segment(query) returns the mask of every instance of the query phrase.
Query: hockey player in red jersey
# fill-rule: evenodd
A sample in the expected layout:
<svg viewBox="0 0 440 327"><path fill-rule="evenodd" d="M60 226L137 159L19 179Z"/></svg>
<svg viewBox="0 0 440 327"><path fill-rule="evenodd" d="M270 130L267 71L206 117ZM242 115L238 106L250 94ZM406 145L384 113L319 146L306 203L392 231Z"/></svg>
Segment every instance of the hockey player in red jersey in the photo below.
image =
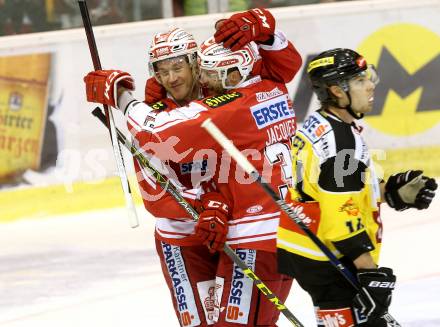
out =
<svg viewBox="0 0 440 327"><path fill-rule="evenodd" d="M193 36L181 29L177 28L168 32L156 34L151 45L149 53L150 60L149 67L154 80L165 87L167 96L154 103L150 103L153 108L160 110L170 111L190 101L202 97L203 93L198 82L198 69L196 59L196 43ZM253 12L257 10L261 14L265 15L268 28L259 28L261 34L256 34L252 37L265 43L258 44L258 51L262 59L255 62L252 70L254 75L260 74L264 78L282 82L288 82L292 80L301 65L301 57L292 44L287 40L282 32L275 30L275 20L268 10L261 9L254 9L244 13L240 13L241 17L254 17ZM140 185L141 191L146 209L155 216L160 218L157 222L156 234L162 241L170 241L169 236L174 240L178 238L176 245L190 245L194 243L189 232L193 230L193 221L187 221L183 224L181 218L186 217L186 213L177 205L172 197L164 193L147 172L141 168L138 162L134 160L136 171ZM194 199L196 190L187 190L182 194L189 200ZM171 221L161 218L171 214ZM259 24L254 18L254 26ZM180 218L180 223L173 221ZM231 22L237 14L231 17ZM227 23L230 19L222 22Z"/></svg>
<svg viewBox="0 0 440 327"><path fill-rule="evenodd" d="M208 241L212 250L221 250L225 235L229 245L236 249L238 254L282 301L286 299L292 280L276 272L275 242L279 213L275 204L225 155L216 143L199 125L207 118L211 118L240 149L250 156L257 169L283 194L287 189L290 177L289 140L295 133L295 116L284 84L263 79L250 73L258 55L254 43L234 53L209 39L200 48L201 81L212 90L229 89L225 94L191 102L188 106L167 112L158 112L133 98L129 92L123 92L117 101L117 84L123 82L127 88L130 76L126 73L115 71L101 71L89 73L86 78L88 100L115 106L118 100L118 106L126 115L129 128L142 148L164 161L176 160L174 174L183 184L188 182L184 173L188 167L197 167L190 174L192 183L199 184L203 178L209 177L210 184L224 199L226 206L217 205L227 209L221 213L217 210L200 219L196 226L196 235L204 242ZM215 315L216 326L275 326L280 312L254 288L252 282L221 252L216 277L216 293L221 305ZM173 159L166 155L164 150L157 147L172 144ZM173 137L180 139L177 143L166 142ZM106 82L108 86L104 91Z"/></svg>
<svg viewBox="0 0 440 327"><path fill-rule="evenodd" d="M146 170L142 170L135 158L134 163L145 208L157 218L155 235L158 254L161 259L163 272L173 300L173 304L180 322L185 318L179 308L178 296L172 280L174 271L169 267L171 261L166 257L172 252L178 255L179 268L187 278L183 278L182 282L189 305L189 314L194 317L191 321L191 326L203 326L213 321L212 309L206 305L210 302L209 290L215 289L215 276L219 257L217 253L211 253L194 234L194 223L169 194L165 193ZM178 27L164 33L156 33L149 50L149 67L152 77L146 84L146 102L158 110L170 111L197 98L201 98L204 93L198 82L198 68L196 60L196 44L193 36ZM282 32L275 30L275 21L271 13L261 8L258 13L266 15L270 23L266 29L260 28L261 33L255 34L250 40L259 39L258 51L262 58L254 63L253 70L254 74L260 72L263 77L282 82L289 82L294 76L301 66L301 57L292 44L287 40ZM182 189L182 195L190 202L194 202L198 189ZM215 193L204 194L201 202L207 209L207 199L214 199L219 196ZM241 17L254 17L253 10L241 13ZM255 18L252 23L258 24ZM208 214L207 210L202 216ZM187 164L185 169L191 166Z"/></svg>
<svg viewBox="0 0 440 327"><path fill-rule="evenodd" d="M156 34L149 50L149 70L152 77L148 79L145 88L145 102L151 106L158 102L157 108L161 108L163 103L167 107L175 107L185 105L191 101L209 95L199 87L197 75L198 71L197 64L194 59L196 50L194 37L178 27L164 33ZM286 83L290 82L301 67L302 61L301 56L293 45L286 37L283 32L275 28L276 24L275 19L269 11L265 9L255 8L242 13L234 14L228 19L219 20L216 24L217 31L215 35L216 42L221 42L232 36L224 32L225 28L240 21L248 23L243 29L250 31L239 39L235 34L233 39L241 41L240 46L252 41L256 42L262 60L257 61L253 68L253 74L269 79ZM167 67L159 67L164 60L175 58L167 63ZM170 69L175 75L170 77ZM166 76L160 73L165 72Z"/></svg>
<svg viewBox="0 0 440 327"><path fill-rule="evenodd" d="M162 271L169 290L176 315L182 326L207 326L213 323L213 308L210 291L215 289L215 277L219 256L217 252L209 250L195 235L195 222L179 204L166 192L158 185L147 169L142 169L140 164L134 159L135 168L145 208L156 218L155 238L157 252L161 262ZM158 89L160 98L154 100L151 106L157 110L168 112L191 101L203 97L198 82L197 45L192 35L177 27L164 33L157 33L154 37L149 50L149 68L153 83L147 83L146 92ZM176 183L183 197L198 208L202 205L203 201L195 203L196 196L200 193L200 188L184 188L180 183Z"/></svg>
<svg viewBox="0 0 440 327"><path fill-rule="evenodd" d="M198 98L202 97L203 93L198 82L198 68L196 60L197 46L193 36L178 27L167 32L156 34L149 49L149 68L155 82L152 88L147 86L146 90L155 90L155 84L164 88L165 92L159 90L156 95L167 95L151 104L152 96L146 95L147 102L155 109L169 111ZM223 26L229 22L234 22L239 14L241 20L247 17L250 25L249 29L261 31L245 39L249 41L258 40L258 51L262 59L255 62L252 70L254 75L260 74L264 78L282 82L290 82L300 68L302 61L298 52L281 31L275 30L275 20L270 12L264 9L255 9L242 13L233 15L230 19L222 21ZM163 241L172 241L176 245L193 245L195 241L191 234L194 224L191 220L181 218L187 215L172 197L162 191L147 171L143 170L135 158L134 163L146 209L155 216L160 218L157 221L156 236ZM196 190L187 190L182 193L188 200L195 199ZM259 14L259 21L255 17L255 11Z"/></svg>
<svg viewBox="0 0 440 327"><path fill-rule="evenodd" d="M218 253L211 253L194 235L194 223L174 200L159 187L146 171L141 170L135 159L136 169L145 206L157 218L156 229L157 250L161 259L163 271L169 287L177 315L181 323L190 326L204 326L212 321L212 311L205 303L211 303L209 293L215 286L214 280L218 261ZM163 85L168 92L166 97L150 105L155 109L168 112L182 104L202 95L196 76L198 71L195 59L195 41L191 35L180 29L174 29L166 33L159 33L154 37L150 50L150 71L153 75L157 85ZM251 69L255 76L258 72L264 77L286 83L292 79L301 66L301 57L291 43L287 41L283 33L275 30L275 21L268 11L261 9L257 13L265 14L270 23L266 29L260 28L261 33L251 36L257 41L262 60L256 55ZM179 264L178 270L183 272L181 281L187 304L188 310L182 311L177 292L183 291L181 286L178 290L172 283L176 276L173 267L175 263ZM211 192L203 195L201 203L205 209L209 209L209 200L217 200L220 195ZM183 164L184 174L194 170L195 165L203 171L206 161ZM206 210L201 216L207 215L212 219L212 214L221 222L222 211L216 210ZM255 10L241 13L240 19L247 16L251 18L250 24L260 24L255 18ZM183 194L188 200L195 199L195 191L184 190ZM221 248L223 243L223 237L219 237L214 247ZM211 241L208 229L205 243ZM236 15L221 23L234 21ZM197 228L199 235L204 233L203 228ZM187 316L192 316L191 323L187 324ZM169 257L173 252L176 258ZM165 94L160 89L159 95ZM220 199L227 204L227 199ZM150 86L145 90L152 90Z"/></svg>

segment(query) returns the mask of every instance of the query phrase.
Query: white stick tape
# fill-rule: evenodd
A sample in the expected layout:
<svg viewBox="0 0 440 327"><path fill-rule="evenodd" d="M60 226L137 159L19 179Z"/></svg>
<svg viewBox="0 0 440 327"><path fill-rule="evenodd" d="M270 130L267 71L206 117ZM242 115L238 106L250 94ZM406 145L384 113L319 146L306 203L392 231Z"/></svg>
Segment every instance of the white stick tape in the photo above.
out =
<svg viewBox="0 0 440 327"><path fill-rule="evenodd" d="M212 121L209 117L200 125L206 129L209 134L225 149L238 164L240 166L249 174L257 170L255 168L247 159L234 145Z"/></svg>

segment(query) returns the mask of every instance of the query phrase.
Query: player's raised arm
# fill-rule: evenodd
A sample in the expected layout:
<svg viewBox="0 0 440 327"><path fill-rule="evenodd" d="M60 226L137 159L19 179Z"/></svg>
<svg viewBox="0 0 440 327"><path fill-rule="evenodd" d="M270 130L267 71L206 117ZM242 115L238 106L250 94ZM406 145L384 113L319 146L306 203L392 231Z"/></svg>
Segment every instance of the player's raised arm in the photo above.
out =
<svg viewBox="0 0 440 327"><path fill-rule="evenodd" d="M230 18L218 21L216 25L217 32L215 34L215 38L216 42L223 42L223 45L230 48L234 51L240 49L250 42L255 42L258 46L259 53L262 59L255 64L253 71L255 75L259 75L264 79L268 79L284 83L290 82L299 70L302 63L302 59L299 53L292 43L288 40L283 32L276 29L276 21L273 15L267 10L263 8L256 8L244 12L232 15Z"/></svg>
<svg viewBox="0 0 440 327"><path fill-rule="evenodd" d="M84 78L84 81L86 85L86 91L87 101L97 103L108 105L114 108L118 107L117 101L120 93L123 89L132 90L135 88L134 81L130 74L119 70L97 70L88 73ZM118 87L119 89L119 95L118 92Z"/></svg>

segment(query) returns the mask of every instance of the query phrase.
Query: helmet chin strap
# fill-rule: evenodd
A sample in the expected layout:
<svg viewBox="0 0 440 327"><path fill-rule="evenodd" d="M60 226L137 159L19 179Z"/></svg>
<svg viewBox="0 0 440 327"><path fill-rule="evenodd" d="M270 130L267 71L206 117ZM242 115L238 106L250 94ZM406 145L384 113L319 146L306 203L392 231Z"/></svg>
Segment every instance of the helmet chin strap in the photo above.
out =
<svg viewBox="0 0 440 327"><path fill-rule="evenodd" d="M345 109L351 116L357 120L361 119L365 116L364 115L363 113L355 113L351 106L352 101L351 96L348 89L347 91L344 90L348 98L349 102L345 107L341 107L336 100L335 102L334 100L335 107L339 108L340 109Z"/></svg>
<svg viewBox="0 0 440 327"><path fill-rule="evenodd" d="M346 109L349 114L354 118L357 120L361 119L365 116L364 115L363 113L358 113L354 112L354 111L351 106L352 100L351 101L351 96L349 92L350 91L346 92L349 102L349 104L344 108L340 108L342 109Z"/></svg>

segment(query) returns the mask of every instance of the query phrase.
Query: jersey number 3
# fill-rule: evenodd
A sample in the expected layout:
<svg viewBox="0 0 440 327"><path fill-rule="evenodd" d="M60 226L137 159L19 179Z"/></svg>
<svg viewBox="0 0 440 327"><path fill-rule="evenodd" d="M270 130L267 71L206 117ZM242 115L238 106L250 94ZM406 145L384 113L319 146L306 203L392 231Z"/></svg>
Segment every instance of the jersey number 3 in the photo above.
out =
<svg viewBox="0 0 440 327"><path fill-rule="evenodd" d="M291 185L292 181L292 160L290 150L288 145L284 143L278 142L280 143L275 143L268 146L264 149L265 156L271 165L272 167L276 165L280 165L283 184L278 185L279 194L282 199L285 199L288 189Z"/></svg>

